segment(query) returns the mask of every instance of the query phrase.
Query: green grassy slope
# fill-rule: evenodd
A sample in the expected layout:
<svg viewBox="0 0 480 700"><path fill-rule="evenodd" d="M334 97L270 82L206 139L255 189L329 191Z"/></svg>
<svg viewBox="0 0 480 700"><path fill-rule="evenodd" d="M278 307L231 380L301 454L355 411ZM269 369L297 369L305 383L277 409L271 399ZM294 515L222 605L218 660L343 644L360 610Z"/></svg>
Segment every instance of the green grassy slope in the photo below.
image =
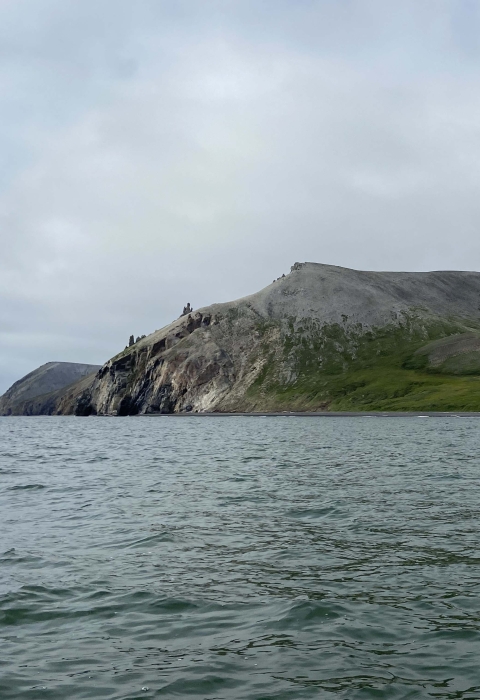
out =
<svg viewBox="0 0 480 700"><path fill-rule="evenodd" d="M428 323L418 317L405 318L402 324L364 332L360 329L349 329L336 324L319 328L309 324L283 335L283 349L273 348L266 341L263 347L265 363L261 374L247 392L251 401L265 410L296 410L395 411L452 411L480 411L480 353L472 353L449 357L440 367L429 366L428 353L414 353L432 341L469 331L478 333L480 329L468 328L462 323L432 320ZM285 366L290 368L294 379L286 380Z"/></svg>

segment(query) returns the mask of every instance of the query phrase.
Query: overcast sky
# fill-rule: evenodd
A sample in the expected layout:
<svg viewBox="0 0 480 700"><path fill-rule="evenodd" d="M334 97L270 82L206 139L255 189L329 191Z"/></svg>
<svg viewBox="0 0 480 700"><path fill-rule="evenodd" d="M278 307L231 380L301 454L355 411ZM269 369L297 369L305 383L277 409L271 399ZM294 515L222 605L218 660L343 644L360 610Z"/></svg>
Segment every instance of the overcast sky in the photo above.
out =
<svg viewBox="0 0 480 700"><path fill-rule="evenodd" d="M15 380L47 361L56 360L102 363L124 347L130 334L147 334L176 318L187 300L195 307L244 296L265 286L300 260L379 270L480 269L480 3L476 0L85 0L0 0L0 394Z"/></svg>

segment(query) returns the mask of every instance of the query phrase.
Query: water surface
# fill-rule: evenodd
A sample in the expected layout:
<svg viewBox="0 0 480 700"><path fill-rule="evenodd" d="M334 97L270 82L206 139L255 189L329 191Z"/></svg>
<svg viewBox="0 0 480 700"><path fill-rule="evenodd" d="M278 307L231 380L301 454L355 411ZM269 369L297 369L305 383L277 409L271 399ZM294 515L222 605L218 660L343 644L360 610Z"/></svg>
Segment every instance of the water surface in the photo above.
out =
<svg viewBox="0 0 480 700"><path fill-rule="evenodd" d="M480 420L476 418L201 418L18 418L0 418L0 700L179 698L290 700L306 698L480 698Z"/></svg>

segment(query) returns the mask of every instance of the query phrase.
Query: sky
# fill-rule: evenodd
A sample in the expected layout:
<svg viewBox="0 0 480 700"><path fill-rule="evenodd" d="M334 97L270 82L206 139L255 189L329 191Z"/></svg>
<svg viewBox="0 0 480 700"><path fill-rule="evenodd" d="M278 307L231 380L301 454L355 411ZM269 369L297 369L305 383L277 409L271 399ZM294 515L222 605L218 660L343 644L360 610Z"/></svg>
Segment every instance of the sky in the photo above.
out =
<svg viewBox="0 0 480 700"><path fill-rule="evenodd" d="M244 296L264 287L300 260L373 270L480 269L480 2L471 0L147 0L0 0L0 394L14 381L49 360L101 364L124 348L130 335L148 334L177 318L188 300L195 308Z"/></svg>

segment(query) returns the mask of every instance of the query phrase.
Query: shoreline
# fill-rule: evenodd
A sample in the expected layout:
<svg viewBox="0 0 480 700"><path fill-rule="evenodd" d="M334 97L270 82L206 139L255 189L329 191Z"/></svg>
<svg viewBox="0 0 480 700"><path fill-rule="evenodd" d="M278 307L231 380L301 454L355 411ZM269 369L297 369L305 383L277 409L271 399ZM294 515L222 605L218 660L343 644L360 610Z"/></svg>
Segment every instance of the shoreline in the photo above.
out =
<svg viewBox="0 0 480 700"><path fill-rule="evenodd" d="M349 412L345 411L317 412L286 412L209 412L155 413L135 414L124 416L120 416L113 414L92 414L88 416L76 416L72 414L35 414L31 415L21 414L12 414L0 416L0 418L31 417L56 418L60 417L69 418L83 418L87 417L100 418L219 418L237 417L268 418L288 417L303 418L470 418L480 418L480 411L476 412L454 411L443 412L427 411L423 412L407 411L381 411Z"/></svg>
<svg viewBox="0 0 480 700"><path fill-rule="evenodd" d="M373 411L369 412L324 412L291 412L285 411L283 412L237 412L233 413L211 412L199 412L177 413L163 414L159 413L141 414L131 417L143 417L150 418L167 417L191 418L214 417L316 417L324 418L351 417L359 418L368 417L382 418L385 417L453 417L480 417L480 412L434 412L430 411L422 412L410 412L390 411L377 412Z"/></svg>

